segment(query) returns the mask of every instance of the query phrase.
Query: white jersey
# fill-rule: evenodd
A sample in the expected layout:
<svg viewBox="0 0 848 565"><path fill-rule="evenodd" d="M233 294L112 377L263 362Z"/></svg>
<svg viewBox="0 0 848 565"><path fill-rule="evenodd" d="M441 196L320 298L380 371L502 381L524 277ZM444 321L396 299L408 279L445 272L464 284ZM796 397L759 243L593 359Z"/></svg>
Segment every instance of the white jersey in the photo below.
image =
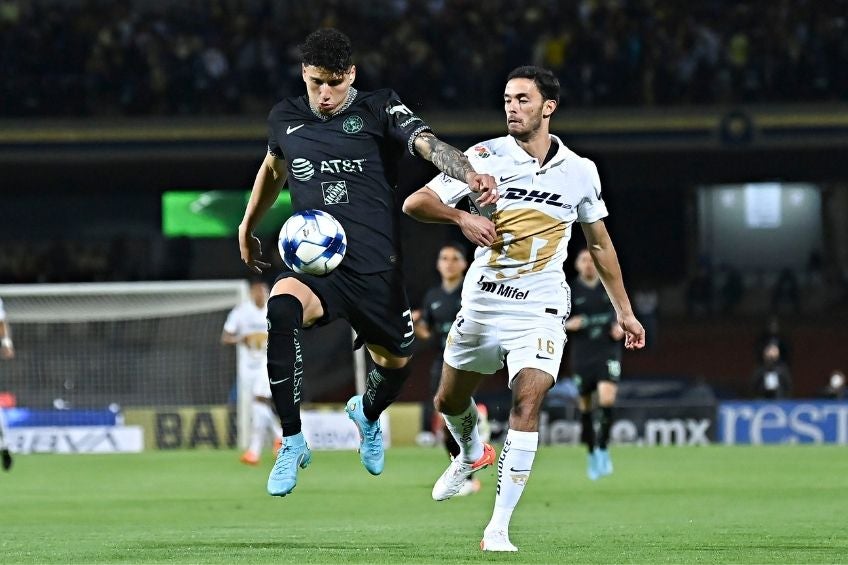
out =
<svg viewBox="0 0 848 565"><path fill-rule="evenodd" d="M498 182L500 198L491 217L497 229L497 238L491 247L478 247L463 284L462 303L466 317L482 322L494 315L502 314L510 318L523 318L548 314L566 317L570 310L570 294L563 269L573 222L591 223L608 216L607 208L601 197L600 179L595 164L590 160L579 156L565 146L560 139L552 135L552 139L559 145L556 154L543 166L521 148L511 135L479 143L465 152L476 171L493 175ZM471 191L465 183L442 174L427 184L445 204L454 206Z"/></svg>
<svg viewBox="0 0 848 565"><path fill-rule="evenodd" d="M6 317L6 313L3 306L3 301L1 297L0 300L0 322L1 322L5 321Z"/></svg>
<svg viewBox="0 0 848 565"><path fill-rule="evenodd" d="M266 352L268 335L266 318L267 312L266 307L257 307L253 301L246 301L235 307L229 314L224 325L223 330L238 337L240 341L237 346L239 351L238 360L238 378L243 379L260 377L267 379L267 356Z"/></svg>

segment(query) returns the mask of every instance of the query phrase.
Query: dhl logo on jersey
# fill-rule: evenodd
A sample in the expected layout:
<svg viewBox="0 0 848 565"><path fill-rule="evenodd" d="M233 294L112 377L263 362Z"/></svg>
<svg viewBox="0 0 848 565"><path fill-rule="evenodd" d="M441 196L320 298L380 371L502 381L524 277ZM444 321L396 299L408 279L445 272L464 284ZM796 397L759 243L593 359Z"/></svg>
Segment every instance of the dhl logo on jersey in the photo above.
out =
<svg viewBox="0 0 848 565"><path fill-rule="evenodd" d="M573 205L559 201L562 195L550 192L511 187L506 189L502 197L507 200L521 200L529 202L543 203L549 205L566 209L571 209Z"/></svg>

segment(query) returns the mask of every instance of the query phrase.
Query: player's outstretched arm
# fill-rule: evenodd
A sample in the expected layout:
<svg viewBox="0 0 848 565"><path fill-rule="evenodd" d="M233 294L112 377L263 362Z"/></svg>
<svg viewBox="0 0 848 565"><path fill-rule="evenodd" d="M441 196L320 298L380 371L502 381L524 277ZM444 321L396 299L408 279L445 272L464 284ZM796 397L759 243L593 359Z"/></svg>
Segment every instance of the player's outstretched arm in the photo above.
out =
<svg viewBox="0 0 848 565"><path fill-rule="evenodd" d="M261 261L261 248L259 239L252 234L254 230L260 221L276 200L287 178L286 161L277 158L269 152L265 157L256 177L243 219L239 227L238 235L241 258L252 271L259 273L261 269L270 267L269 263Z"/></svg>
<svg viewBox="0 0 848 565"><path fill-rule="evenodd" d="M416 220L426 223L452 223L458 226L468 240L476 245L485 247L491 246L497 236L494 222L482 216L477 216L444 204L433 190L426 186L407 197L403 204L403 212Z"/></svg>
<svg viewBox="0 0 848 565"><path fill-rule="evenodd" d="M645 346L645 330L634 314L630 302L623 284L623 279L616 251L603 221L599 220L592 223L582 223L581 226L585 236L587 244L600 278L610 298L617 315L619 325L624 332L625 342L625 347L629 349L639 349Z"/></svg>
<svg viewBox="0 0 848 565"><path fill-rule="evenodd" d="M430 132L423 132L415 138L414 146L419 155L431 162L441 171L450 176L467 184L472 191L481 195L476 201L481 205L493 204L499 199L495 178L491 175L477 173L472 166L465 154L456 148L440 140Z"/></svg>

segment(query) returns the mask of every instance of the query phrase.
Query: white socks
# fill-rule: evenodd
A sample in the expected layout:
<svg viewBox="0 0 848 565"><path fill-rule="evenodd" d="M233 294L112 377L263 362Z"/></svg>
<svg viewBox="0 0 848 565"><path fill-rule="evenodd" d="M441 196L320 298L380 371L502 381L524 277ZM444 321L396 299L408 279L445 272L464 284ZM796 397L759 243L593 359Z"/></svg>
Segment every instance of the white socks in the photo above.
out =
<svg viewBox="0 0 848 565"><path fill-rule="evenodd" d="M252 409L251 436L248 450L258 455L261 454L266 436L266 431L274 432L273 438L281 437L281 430L279 424L270 407L267 403L254 400L252 403Z"/></svg>
<svg viewBox="0 0 848 565"><path fill-rule="evenodd" d="M498 478L495 505L491 519L486 529L499 529L508 530L509 523L513 512L522 494L530 473L538 445L538 432L524 432L509 429L498 462Z"/></svg>
<svg viewBox="0 0 848 565"><path fill-rule="evenodd" d="M483 455L483 444L480 438L477 427L478 417L478 413L476 405L473 399L472 399L467 409L461 414L454 416L442 414L447 428L457 442L460 448L459 458L468 463L473 463Z"/></svg>

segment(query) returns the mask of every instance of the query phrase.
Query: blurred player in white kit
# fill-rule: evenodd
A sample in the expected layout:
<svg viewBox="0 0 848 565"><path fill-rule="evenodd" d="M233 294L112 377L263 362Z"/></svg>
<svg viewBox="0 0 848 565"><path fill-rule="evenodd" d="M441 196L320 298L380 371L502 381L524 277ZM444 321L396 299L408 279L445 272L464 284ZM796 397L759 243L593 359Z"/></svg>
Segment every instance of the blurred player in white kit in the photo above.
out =
<svg viewBox="0 0 848 565"><path fill-rule="evenodd" d="M268 336L267 331L266 308L269 295L269 287L264 281L251 281L250 290L250 299L238 305L229 313L223 328L221 342L226 345L236 345L239 349L237 373L238 383L250 382L253 396L251 406L251 429L249 446L240 458L241 462L250 465L258 465L263 446L269 436L273 439L274 451L278 450L282 441L282 432L279 421L272 408L271 390L268 378L266 349Z"/></svg>

